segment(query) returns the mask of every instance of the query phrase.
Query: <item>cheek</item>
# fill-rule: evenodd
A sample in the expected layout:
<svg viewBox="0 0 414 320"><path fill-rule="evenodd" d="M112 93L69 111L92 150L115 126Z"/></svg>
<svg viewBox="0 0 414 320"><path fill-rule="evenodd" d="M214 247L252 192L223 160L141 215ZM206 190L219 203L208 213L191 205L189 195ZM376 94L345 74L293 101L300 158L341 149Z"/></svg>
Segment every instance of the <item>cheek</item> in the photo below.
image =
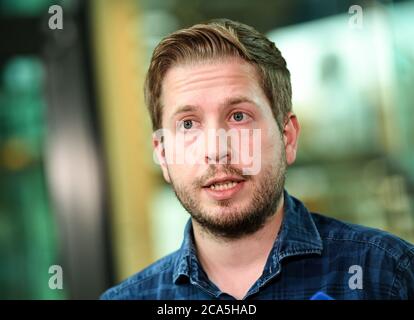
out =
<svg viewBox="0 0 414 320"><path fill-rule="evenodd" d="M278 129L276 125L268 130L263 130L262 141L262 155L263 159L270 161L274 161L280 158L280 154L283 152L282 148L284 148L282 138Z"/></svg>
<svg viewBox="0 0 414 320"><path fill-rule="evenodd" d="M202 161L204 142L198 131L194 133L178 134L170 138L166 143L166 155L168 155L171 164L185 165L185 164L189 165L198 164Z"/></svg>
<svg viewBox="0 0 414 320"><path fill-rule="evenodd" d="M180 162L174 161L176 162L169 163L168 168L168 172L171 179L174 184L189 188L193 183L194 185L195 179L198 175L198 164L192 164ZM180 161L179 156L178 159Z"/></svg>
<svg viewBox="0 0 414 320"><path fill-rule="evenodd" d="M180 185L180 186L187 185L188 181L187 177L187 173L185 169L185 166L181 165L173 164L169 164L168 167L168 171L173 184Z"/></svg>
<svg viewBox="0 0 414 320"><path fill-rule="evenodd" d="M238 132L238 138L234 140L236 142L231 146L240 156L235 158L240 160L240 164L247 167L252 166L253 162L260 161L262 154L262 141L263 139L261 130L255 129L250 129L247 131L242 130Z"/></svg>

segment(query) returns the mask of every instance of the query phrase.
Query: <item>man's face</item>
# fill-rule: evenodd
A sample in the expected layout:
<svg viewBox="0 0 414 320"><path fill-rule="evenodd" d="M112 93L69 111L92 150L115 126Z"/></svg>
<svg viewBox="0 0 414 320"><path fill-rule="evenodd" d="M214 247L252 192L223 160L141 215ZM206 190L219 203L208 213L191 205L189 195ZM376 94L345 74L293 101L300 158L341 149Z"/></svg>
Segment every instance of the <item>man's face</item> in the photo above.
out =
<svg viewBox="0 0 414 320"><path fill-rule="evenodd" d="M286 167L293 161L291 156L286 160L286 145L289 139L279 130L266 97L259 84L257 72L253 66L238 58L225 59L227 60L180 65L171 68L164 77L162 94L163 116L163 128L171 134L164 136L164 144L154 139L154 145L161 163L164 177L172 186L180 202L198 223L207 231L215 235L230 238L237 238L257 231L276 210L283 191ZM224 149L219 147L219 139L212 141L212 133L219 129L235 133L239 140L228 139ZM191 163L172 161L162 162L168 152L175 156L190 153L193 159ZM259 168L254 174L245 174L256 160L260 159ZM259 134L260 140L254 139L254 131ZM211 142L216 142L217 147L211 148ZM242 135L243 131L248 134Z"/></svg>

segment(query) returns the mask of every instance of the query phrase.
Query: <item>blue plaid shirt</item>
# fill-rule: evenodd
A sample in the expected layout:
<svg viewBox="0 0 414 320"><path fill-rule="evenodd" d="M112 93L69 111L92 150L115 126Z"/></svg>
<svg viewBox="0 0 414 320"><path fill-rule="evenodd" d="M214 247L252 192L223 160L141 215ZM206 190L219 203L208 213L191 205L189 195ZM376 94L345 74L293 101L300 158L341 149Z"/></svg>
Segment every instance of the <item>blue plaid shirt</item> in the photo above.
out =
<svg viewBox="0 0 414 320"><path fill-rule="evenodd" d="M310 213L300 201L289 195L285 190L284 194L285 200L284 204L285 214L279 234L269 255L262 274L247 292L244 299L309 299L316 293L321 291L335 299L414 299L414 246L395 236L383 231L346 223L314 213ZM183 299L187 300L210 299L235 299L221 290L209 280L198 261L193 240L191 219L186 226L182 245L179 250L161 259L103 294L101 299Z"/></svg>

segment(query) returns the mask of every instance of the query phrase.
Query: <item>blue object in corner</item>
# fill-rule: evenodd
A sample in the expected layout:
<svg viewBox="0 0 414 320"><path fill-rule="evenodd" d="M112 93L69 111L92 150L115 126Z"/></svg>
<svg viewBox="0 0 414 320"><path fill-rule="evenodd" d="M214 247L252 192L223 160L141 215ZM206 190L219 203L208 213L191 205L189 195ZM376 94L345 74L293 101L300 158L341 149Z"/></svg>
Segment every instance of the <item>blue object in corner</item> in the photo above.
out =
<svg viewBox="0 0 414 320"><path fill-rule="evenodd" d="M321 291L320 291L316 293L309 299L312 300L335 300L332 297Z"/></svg>

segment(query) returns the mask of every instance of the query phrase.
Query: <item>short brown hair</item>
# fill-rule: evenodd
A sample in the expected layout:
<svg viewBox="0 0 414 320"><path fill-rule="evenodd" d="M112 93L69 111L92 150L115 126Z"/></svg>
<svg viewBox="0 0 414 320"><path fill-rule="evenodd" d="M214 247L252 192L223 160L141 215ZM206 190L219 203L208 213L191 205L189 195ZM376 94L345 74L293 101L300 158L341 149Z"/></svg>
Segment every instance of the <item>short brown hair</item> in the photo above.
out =
<svg viewBox="0 0 414 320"><path fill-rule="evenodd" d="M162 83L166 73L170 68L181 63L198 61L224 57L240 57L255 66L259 74L260 84L270 104L275 119L280 129L287 114L292 109L291 100L291 89L290 74L285 61L275 44L255 29L247 25L227 19L216 19L205 23L197 24L189 28L179 30L164 38L154 50L146 77L144 91L145 99L151 118L154 131L162 127L162 107L161 103Z"/></svg>

